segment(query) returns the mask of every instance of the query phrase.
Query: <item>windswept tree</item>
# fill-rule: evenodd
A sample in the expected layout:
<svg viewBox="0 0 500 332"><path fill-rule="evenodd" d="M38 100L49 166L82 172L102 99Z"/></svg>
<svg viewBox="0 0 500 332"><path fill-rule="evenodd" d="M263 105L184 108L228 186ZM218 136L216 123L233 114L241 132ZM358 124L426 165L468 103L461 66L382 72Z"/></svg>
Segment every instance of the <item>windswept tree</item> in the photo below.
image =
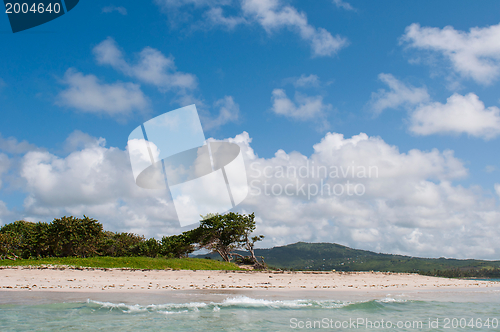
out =
<svg viewBox="0 0 500 332"><path fill-rule="evenodd" d="M249 235L245 235L244 239L245 239L242 247L250 253L250 259L253 264L254 264L254 268L260 269L264 268L264 264L263 257L261 257L262 261L262 263L258 261L254 251L255 243L262 240L264 237L264 235L252 236L251 238Z"/></svg>
<svg viewBox="0 0 500 332"><path fill-rule="evenodd" d="M265 237L263 235L255 236L250 236L256 227L255 222L255 217L253 213L248 215L230 212L224 215L212 214L205 216L197 230L199 238L198 242L201 248L205 248L213 252L218 252L224 261L230 262L234 256L243 256L232 251L239 249L245 249L249 251L252 262L257 266L261 267L254 253L254 247L256 242L261 240Z"/></svg>

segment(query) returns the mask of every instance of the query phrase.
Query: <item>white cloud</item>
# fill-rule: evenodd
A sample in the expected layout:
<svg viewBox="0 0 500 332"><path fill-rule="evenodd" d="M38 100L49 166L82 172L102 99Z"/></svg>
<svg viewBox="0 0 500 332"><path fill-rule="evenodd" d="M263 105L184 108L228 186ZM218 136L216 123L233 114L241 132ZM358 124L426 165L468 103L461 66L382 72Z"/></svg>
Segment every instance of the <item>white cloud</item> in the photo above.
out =
<svg viewBox="0 0 500 332"><path fill-rule="evenodd" d="M227 5L231 3L231 0L155 0L155 4L156 3L166 9L179 8L187 5L191 5L196 7L213 6Z"/></svg>
<svg viewBox="0 0 500 332"><path fill-rule="evenodd" d="M273 102L272 111L276 114L284 116L292 119L304 121L317 121L322 123L325 128L329 125L326 119L327 113L333 109L332 105L323 103L323 96L308 96L298 92L295 93L295 101L290 100L283 89L274 89L272 93L272 104Z"/></svg>
<svg viewBox="0 0 500 332"><path fill-rule="evenodd" d="M59 93L57 100L57 104L74 108L84 112L106 114L112 116L125 116L136 110L144 110L148 105L147 99L142 92L139 85L131 83L123 83L119 82L111 84L102 84L97 77L93 75L85 75L71 68L66 71L62 82L69 87Z"/></svg>
<svg viewBox="0 0 500 332"><path fill-rule="evenodd" d="M272 0L268 1L260 0L242 0L242 8L244 15L250 17L255 20L269 33L285 27L297 31L302 39L310 43L313 52L313 56L332 56L348 44L347 39L343 38L338 35L332 36L328 31L323 28L315 28L309 24L305 13L299 12L293 6L285 6L278 0Z"/></svg>
<svg viewBox="0 0 500 332"><path fill-rule="evenodd" d="M27 153L23 158L20 174L27 182L27 188L31 194L27 204L28 208L34 205L34 201L43 203L48 207L68 207L81 204L88 204L92 205L109 203L122 192L130 192L129 186L131 181L123 181L128 172L126 165L125 153L114 148L108 149L104 147L105 142L95 140L93 145L89 145L81 150L74 151L64 158L59 157L48 152L37 151Z"/></svg>
<svg viewBox="0 0 500 332"><path fill-rule="evenodd" d="M496 171L497 169L497 167L493 165L486 165L484 171L487 173L491 173Z"/></svg>
<svg viewBox="0 0 500 332"><path fill-rule="evenodd" d="M163 191L142 189L135 185L127 152L113 147L106 148L103 138L91 140L89 135L76 131L66 141L79 148L64 157L41 151L28 152L23 156L19 169L19 176L24 182L23 192L27 192L22 217L28 220L50 220L55 217L65 215L89 215L101 221L106 229L117 231L128 231L153 236L181 231L175 219L175 214L167 192Z"/></svg>
<svg viewBox="0 0 500 332"><path fill-rule="evenodd" d="M2 187L3 181L2 182L3 174L6 173L8 171L11 165L11 162L9 158L6 154L2 153L0 153L0 188Z"/></svg>
<svg viewBox="0 0 500 332"><path fill-rule="evenodd" d="M500 24L482 28L476 27L467 32L456 30L452 26L447 26L442 29L429 27L421 27L418 23L414 23L407 27L405 33L400 40L409 43L408 47L439 53L450 61L453 70L465 78L470 78L481 84L490 84L500 76Z"/></svg>
<svg viewBox="0 0 500 332"><path fill-rule="evenodd" d="M318 87L320 84L320 80L318 76L311 73L308 77L304 74L299 78L295 80L294 79L293 85L296 87Z"/></svg>
<svg viewBox="0 0 500 332"><path fill-rule="evenodd" d="M205 11L204 15L206 22L209 26L223 26L231 30L232 29L239 25L248 23L248 21L243 17L234 16L230 17L228 16L224 16L223 9L220 7L215 7Z"/></svg>
<svg viewBox="0 0 500 332"><path fill-rule="evenodd" d="M117 12L124 16L127 15L127 10L125 7L121 6L115 6L111 5L102 8L102 13L106 13Z"/></svg>
<svg viewBox="0 0 500 332"><path fill-rule="evenodd" d="M19 188L19 178L12 178L9 173L14 172L18 165L19 158L27 152L39 150L36 146L24 140L24 141L19 142L15 137L3 138L0 133L0 187L1 189L5 181L10 182L10 188ZM8 209L2 201L0 201L0 223L2 220L2 216L5 216L8 211Z"/></svg>
<svg viewBox="0 0 500 332"><path fill-rule="evenodd" d="M500 250L496 240L500 232L500 226L496 221L500 216L500 211L493 200L482 194L481 189L472 187L468 189L451 183L468 175L463 162L454 157L452 151L423 151L415 149L405 153L398 152L397 147L389 145L380 138L361 134L345 139L342 134L328 133L314 148L314 153L308 157L296 152L287 153L279 149L273 158L259 158L250 146L251 140L245 132L233 139L239 143L246 158L251 193L241 208L242 212L255 212L258 217L257 232L267 235L263 246L281 245L298 241L319 242L335 242L354 247L377 251L424 256L470 257L493 258ZM328 194L326 185L350 187L351 195L346 191L341 195ZM360 176L359 170L377 167L370 177ZM364 196L353 194L355 187L362 185L366 188ZM339 169L339 178L331 175L332 167ZM329 175L325 175L321 167L326 167ZM321 194L322 184L325 190ZM342 169L347 172L342 176Z"/></svg>
<svg viewBox="0 0 500 332"><path fill-rule="evenodd" d="M500 184L495 184L494 187L496 193L500 198Z"/></svg>
<svg viewBox="0 0 500 332"><path fill-rule="evenodd" d="M128 76L133 77L145 83L155 85L163 92L171 90L182 90L182 91L195 89L197 85L197 79L194 75L177 71L173 57L166 57L159 51L153 48L149 47L144 48L139 54L139 61L135 64L130 64L125 60L122 52L116 43L112 38L108 38L92 49L98 63L102 65L108 65Z"/></svg>
<svg viewBox="0 0 500 332"><path fill-rule="evenodd" d="M231 1L187 0L156 0L156 3L162 7L171 17L175 15L182 17L183 20L187 20L188 13L187 9L180 14L180 8L187 6L196 9L206 9L203 16L205 19L204 25L209 26L224 26L227 28L232 29L240 24L247 24L253 22L260 24L268 33L272 33L283 28L287 28L298 33L301 38L309 43L312 49L312 56L333 56L341 49L348 45L347 39L338 35L334 36L329 32L323 28L317 28L309 24L306 14L298 11L295 7L283 4L281 0L249 0ZM223 10L223 6L229 6L234 7L241 12L235 16L224 16ZM236 2L239 6L234 6Z"/></svg>
<svg viewBox="0 0 500 332"><path fill-rule="evenodd" d="M15 215L10 211L5 203L6 202L0 201L0 225L3 225L12 221L11 217Z"/></svg>
<svg viewBox="0 0 500 332"><path fill-rule="evenodd" d="M376 114L380 114L384 110L388 108L397 108L401 106L405 106L407 107L412 106L429 101L430 97L425 87L417 88L410 85L406 85L390 74L381 73L378 77L381 81L388 85L390 90L381 89L376 93L372 93L371 102L373 109Z"/></svg>
<svg viewBox="0 0 500 332"><path fill-rule="evenodd" d="M422 256L435 256L489 258L498 257L500 229L500 212L495 200L483 194L480 187L465 188L452 183L468 174L463 162L455 157L452 151L423 151L416 149L403 153L380 138L361 134L348 138L336 133L329 133L318 143L313 146L313 152L309 157L296 152L277 151L273 158L260 158L251 146L251 137L245 132L227 140L240 145L246 164L251 193L237 210L244 213L255 212L257 217L257 233L266 235L264 246L280 245L299 241L322 242L335 242L362 249ZM101 221L108 230L133 232L153 236L179 233L172 204L166 193L142 189L135 185L126 151L112 147L106 147L104 139L91 139L85 133L75 132L67 139L78 148L63 157L42 151L29 151L22 158L18 175L24 182L23 192L27 193L24 210L19 215L27 220L48 220L65 214L80 215L86 214ZM358 185L364 185L365 195L348 194L336 195L326 193L307 196L308 188L320 187L322 181L330 186L341 185L352 190ZM359 176L359 170L364 167L367 171L371 166L377 168L368 176ZM278 189L287 187L293 194L271 194ZM287 176L287 169L296 171L297 177ZM332 167L337 167L339 176L332 176ZM305 194L294 191L304 185ZM321 171L321 167L328 168L328 175ZM0 219L4 212L0 201ZM284 169L283 177L276 173ZM266 187L270 195L263 193ZM256 194L257 187L262 193Z"/></svg>
<svg viewBox="0 0 500 332"><path fill-rule="evenodd" d="M69 153L91 147L98 146L105 146L106 140L102 138L97 139L90 135L79 130L75 130L68 136L64 144L64 150Z"/></svg>
<svg viewBox="0 0 500 332"><path fill-rule="evenodd" d="M493 106L486 108L484 104L474 93L470 93L464 96L456 93L447 99L445 104L437 102L432 103L418 107L411 113L410 119L411 123L410 130L416 134L427 135L439 133L448 134L458 134L465 133L469 135L486 139L494 138L500 134L500 108Z"/></svg>
<svg viewBox="0 0 500 332"><path fill-rule="evenodd" d="M473 92L463 96L456 93L449 97L445 104L432 101L425 87L417 88L403 83L389 74L380 74L378 78L389 86L390 91L381 89L376 93L372 93L371 105L376 115L380 113L385 109L404 106L409 112L410 131L418 135L447 134L457 135L464 133L468 135L485 139L490 139L500 135L500 108L493 106L486 108L484 104Z"/></svg>
<svg viewBox="0 0 500 332"><path fill-rule="evenodd" d="M352 5L347 2L340 0L333 0L333 2L336 6L337 8L341 8L350 11L354 11L356 10Z"/></svg>
<svg viewBox="0 0 500 332"><path fill-rule="evenodd" d="M117 44L112 38L109 37L93 48L93 52L97 62L102 65L108 65L115 69L142 82L156 86L161 92L174 91L176 94L174 101L181 106L195 104L203 117L205 129L213 129L229 122L234 122L238 120L239 114L239 106L234 101L232 96L227 96L215 102L212 109L219 115L210 115L208 108L205 104L203 97L196 95L197 87L197 79L195 75L178 71L176 67L172 56L168 57L164 56L160 51L150 47L145 47L139 54L139 59L136 64L131 64L125 60L123 53L119 48ZM199 2L194 1L189 3L195 4Z"/></svg>
<svg viewBox="0 0 500 332"><path fill-rule="evenodd" d="M13 137L5 138L4 139L0 133L0 151L3 151L12 154L23 154L29 151L36 150L37 148L35 145L31 144L25 140L20 142L15 138Z"/></svg>
<svg viewBox="0 0 500 332"><path fill-rule="evenodd" d="M218 110L218 114L215 118L208 115L201 118L203 124L203 128L206 130L217 128L225 124L230 122L234 122L238 121L239 117L239 105L235 102L231 96L225 96L225 97L216 101L213 108L214 110Z"/></svg>

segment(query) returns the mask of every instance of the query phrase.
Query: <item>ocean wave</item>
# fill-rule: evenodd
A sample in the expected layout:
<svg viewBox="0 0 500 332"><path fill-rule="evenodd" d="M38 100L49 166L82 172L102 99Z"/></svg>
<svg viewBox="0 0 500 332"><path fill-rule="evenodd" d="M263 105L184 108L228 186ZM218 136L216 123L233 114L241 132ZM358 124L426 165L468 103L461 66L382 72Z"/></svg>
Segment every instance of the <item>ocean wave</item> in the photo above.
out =
<svg viewBox="0 0 500 332"><path fill-rule="evenodd" d="M167 315L194 312L202 310L216 312L232 308L275 309L340 309L344 308L353 309L366 309L370 307L379 307L385 304L395 304L409 302L405 299L397 299L389 297L377 300L361 301L316 300L301 299L291 300L272 300L253 298L245 296L239 296L235 297L229 297L220 302L208 302L210 303L201 302L154 304L146 305L103 302L88 299L87 303L96 309L117 310L127 313L150 312L162 313Z"/></svg>
<svg viewBox="0 0 500 332"><path fill-rule="evenodd" d="M128 304L96 301L88 299L87 303L95 306L99 309L107 309L111 310L116 309L120 310L126 313L143 312L158 312L167 314L194 311L199 311L200 308L206 308L212 305L202 302L178 303L160 304L142 305L136 304L132 305Z"/></svg>
<svg viewBox="0 0 500 332"><path fill-rule="evenodd" d="M409 300L403 299L398 299L387 297L383 299L376 300L374 301L381 303L404 303L408 301Z"/></svg>

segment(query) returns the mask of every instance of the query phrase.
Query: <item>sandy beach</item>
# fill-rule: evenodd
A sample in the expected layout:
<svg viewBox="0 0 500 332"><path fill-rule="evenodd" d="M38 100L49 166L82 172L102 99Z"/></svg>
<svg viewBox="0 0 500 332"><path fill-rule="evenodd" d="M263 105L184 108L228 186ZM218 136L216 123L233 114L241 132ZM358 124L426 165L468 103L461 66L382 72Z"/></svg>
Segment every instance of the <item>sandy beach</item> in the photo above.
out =
<svg viewBox="0 0 500 332"><path fill-rule="evenodd" d="M223 290L238 289L295 291L299 290L318 291L369 291L393 290L401 291L406 290L457 289L477 289L500 290L500 283L491 281L451 279L425 276L405 273L357 272L344 273L340 272L271 272L237 271L136 270L116 269L79 269L55 267L39 268L13 267L1 267L0 272L0 289L15 291L35 291L108 292L122 291L133 292L141 292L153 290L159 291L194 290Z"/></svg>
<svg viewBox="0 0 500 332"><path fill-rule="evenodd" d="M422 322L426 327L438 320L443 324L446 317L470 316L472 307L475 319L497 318L499 301L500 282L438 278L412 274L364 272L343 273L339 272L291 272L151 270L48 268L34 268L15 267L0 269L0 320L8 322L18 330L27 330L45 324L47 330L89 330L116 329L132 331L156 331L164 329L198 331L238 330L257 331L286 331L294 321L327 321L337 324L363 319L368 321L390 321L400 325L409 322Z"/></svg>

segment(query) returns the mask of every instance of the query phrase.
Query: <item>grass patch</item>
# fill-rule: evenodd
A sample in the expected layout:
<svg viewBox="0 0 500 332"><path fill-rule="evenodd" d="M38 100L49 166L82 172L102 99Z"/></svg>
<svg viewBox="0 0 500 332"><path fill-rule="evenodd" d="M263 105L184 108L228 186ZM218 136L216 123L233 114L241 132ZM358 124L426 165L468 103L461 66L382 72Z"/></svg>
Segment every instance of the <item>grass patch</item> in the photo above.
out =
<svg viewBox="0 0 500 332"><path fill-rule="evenodd" d="M63 266L98 268L120 268L143 269L150 269L161 270L165 269L184 270L242 270L235 264L213 260L193 258L172 259L141 257L94 257L86 258L65 257L61 258L21 259L16 261L6 260L0 260L0 266L40 266L44 265Z"/></svg>

